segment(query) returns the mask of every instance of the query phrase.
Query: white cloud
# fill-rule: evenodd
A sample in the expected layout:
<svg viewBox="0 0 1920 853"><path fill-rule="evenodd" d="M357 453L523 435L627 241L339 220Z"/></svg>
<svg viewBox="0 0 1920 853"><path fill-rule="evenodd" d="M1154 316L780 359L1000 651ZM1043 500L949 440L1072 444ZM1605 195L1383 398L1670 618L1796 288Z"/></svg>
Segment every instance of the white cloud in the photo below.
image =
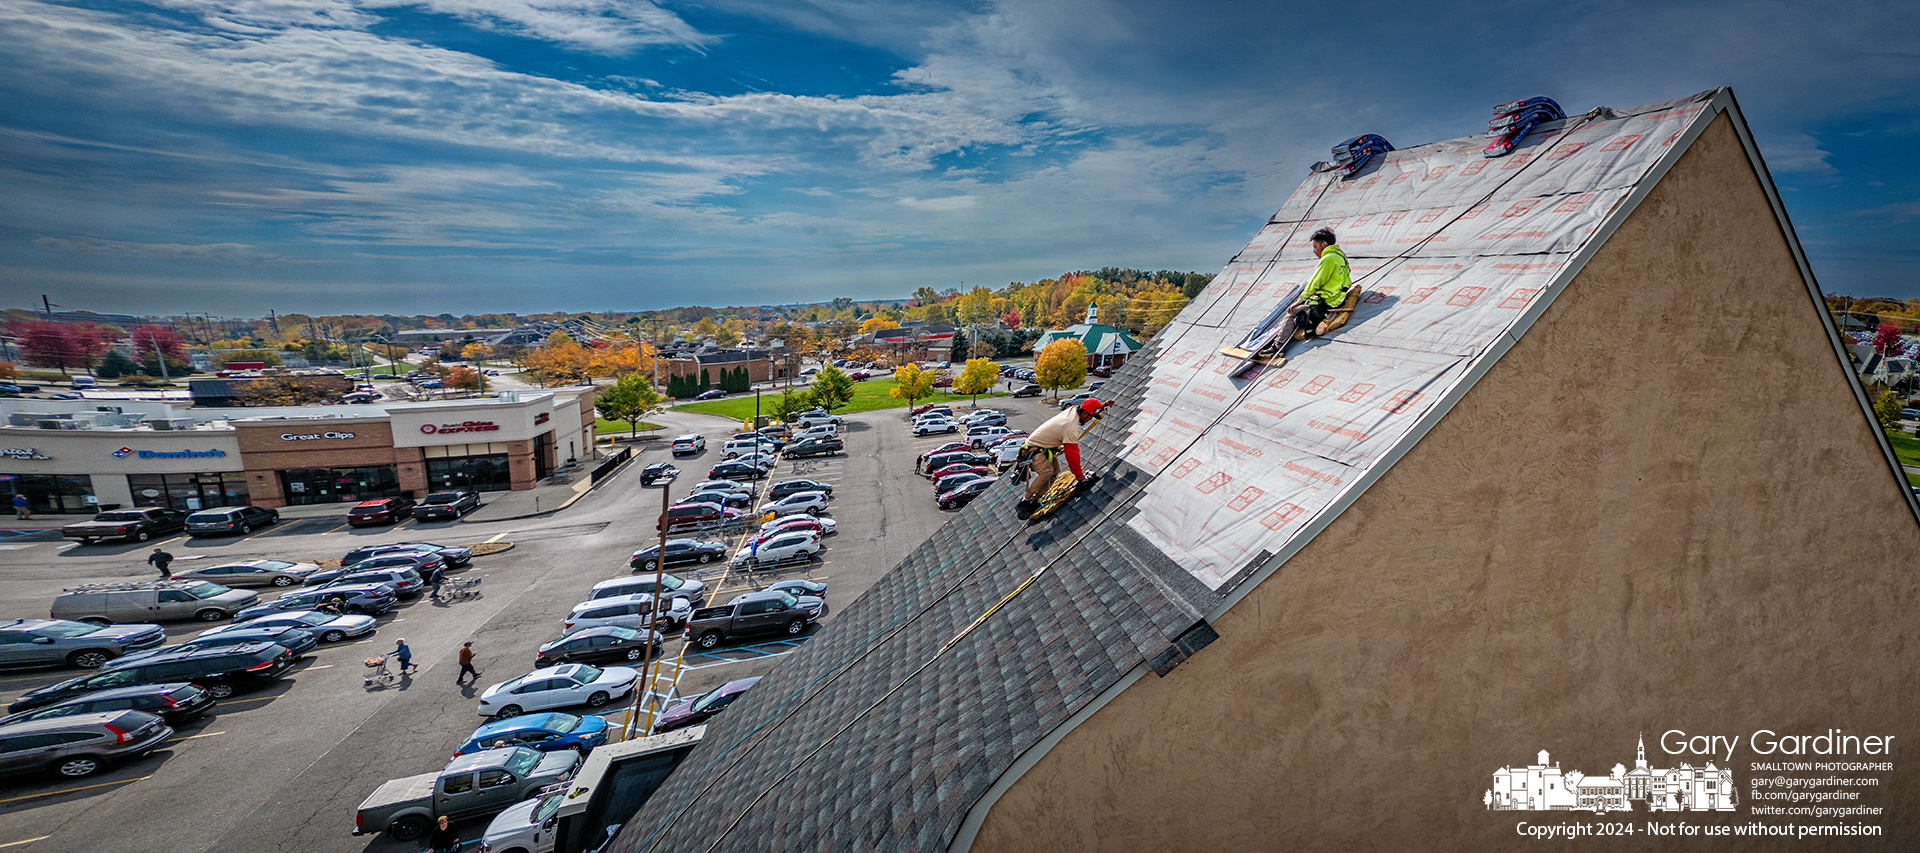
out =
<svg viewBox="0 0 1920 853"><path fill-rule="evenodd" d="M184 260L225 264L261 262L284 263L292 260L275 254L258 251L254 246L236 243L194 244L160 243L141 243L90 237L39 237L32 242L36 246L53 251L117 256L150 260Z"/></svg>

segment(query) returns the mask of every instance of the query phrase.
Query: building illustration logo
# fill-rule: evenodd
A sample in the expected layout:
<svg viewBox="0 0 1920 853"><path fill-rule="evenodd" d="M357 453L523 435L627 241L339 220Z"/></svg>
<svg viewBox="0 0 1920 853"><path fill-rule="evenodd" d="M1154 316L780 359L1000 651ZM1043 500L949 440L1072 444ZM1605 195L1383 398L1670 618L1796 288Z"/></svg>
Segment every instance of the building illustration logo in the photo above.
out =
<svg viewBox="0 0 1920 853"><path fill-rule="evenodd" d="M1563 772L1557 762L1550 762L1549 752L1541 750L1534 765L1519 768L1503 767L1493 773L1493 786L1482 794L1483 803L1489 810L1575 810L1602 813L1634 810L1633 802L1643 803L1646 811L1733 811L1738 803L1730 770L1717 768L1710 760L1702 769L1683 762L1677 769L1655 769L1648 766L1643 735L1639 742L1635 766L1630 770L1620 763L1605 777L1587 776L1577 769Z"/></svg>

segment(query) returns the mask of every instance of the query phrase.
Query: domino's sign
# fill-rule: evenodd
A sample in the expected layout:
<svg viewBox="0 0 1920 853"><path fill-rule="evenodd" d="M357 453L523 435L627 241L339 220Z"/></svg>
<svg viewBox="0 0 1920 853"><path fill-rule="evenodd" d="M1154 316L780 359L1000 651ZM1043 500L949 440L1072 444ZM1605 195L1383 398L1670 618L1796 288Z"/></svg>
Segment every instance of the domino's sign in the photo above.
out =
<svg viewBox="0 0 1920 853"><path fill-rule="evenodd" d="M117 458L124 458L131 456L144 460L151 459L183 459L206 458L220 458L228 455L220 449L165 451L143 450L136 451L127 447L123 447L110 454Z"/></svg>

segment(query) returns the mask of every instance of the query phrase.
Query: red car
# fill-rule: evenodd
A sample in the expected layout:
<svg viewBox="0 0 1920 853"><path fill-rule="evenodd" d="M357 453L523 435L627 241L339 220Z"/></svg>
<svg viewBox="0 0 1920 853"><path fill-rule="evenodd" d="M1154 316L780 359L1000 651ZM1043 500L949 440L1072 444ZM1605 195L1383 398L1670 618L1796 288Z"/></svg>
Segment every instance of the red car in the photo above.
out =
<svg viewBox="0 0 1920 853"><path fill-rule="evenodd" d="M946 476L962 473L968 473L982 475L988 475L992 473L991 469L984 466L971 465L966 463L954 463L931 473L930 476L933 480L937 481Z"/></svg>
<svg viewBox="0 0 1920 853"><path fill-rule="evenodd" d="M872 374L865 370L859 370L851 373L849 378L855 381L865 381L872 379Z"/></svg>
<svg viewBox="0 0 1920 853"><path fill-rule="evenodd" d="M946 410L950 414L952 409L947 404L941 403L930 403L915 407L911 411L911 415L916 416L938 409Z"/></svg>
<svg viewBox="0 0 1920 853"><path fill-rule="evenodd" d="M724 684L718 689L666 710L654 727L655 734L662 733L704 722L722 711L758 682L761 678L757 676Z"/></svg>
<svg viewBox="0 0 1920 853"><path fill-rule="evenodd" d="M968 481L951 491L940 495L937 500L941 510L954 510L965 506L997 482L998 478L990 477Z"/></svg>
<svg viewBox="0 0 1920 853"><path fill-rule="evenodd" d="M387 525L398 523L409 518L414 505L413 501L404 497L393 497L363 501L352 508L348 514L348 524L355 527L361 527Z"/></svg>
<svg viewBox="0 0 1920 853"><path fill-rule="evenodd" d="M725 509L713 504L695 503L671 507L668 512L660 517L657 527L664 527L667 533L671 533L679 531L719 526L739 520L742 514L739 510Z"/></svg>

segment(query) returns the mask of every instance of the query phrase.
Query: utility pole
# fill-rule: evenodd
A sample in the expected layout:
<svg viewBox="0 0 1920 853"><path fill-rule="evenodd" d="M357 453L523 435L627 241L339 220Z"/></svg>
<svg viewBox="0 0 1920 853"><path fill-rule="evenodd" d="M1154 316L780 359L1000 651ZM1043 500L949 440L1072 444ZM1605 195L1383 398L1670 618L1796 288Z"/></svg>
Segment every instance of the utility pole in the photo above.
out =
<svg viewBox="0 0 1920 853"><path fill-rule="evenodd" d="M659 615L663 605L663 586L664 562L667 551L668 533L667 514L671 507L670 500L671 482L677 476L677 471L661 480L662 512L659 523L659 543L655 561L654 587L651 594L649 629L646 636L647 649L641 670L644 689L637 692L636 701L651 704L650 694L654 691L656 677L654 663L661 657L657 653L664 644L664 638L656 641L659 636ZM654 716L649 710L647 726L647 734L651 733ZM639 710L636 706L635 719Z"/></svg>
<svg viewBox="0 0 1920 853"><path fill-rule="evenodd" d="M54 306L50 301L47 295L42 294L43 306L49 323L54 322L52 308ZM59 368L65 376L67 373L67 367L64 360L64 351L56 350L56 358Z"/></svg>

